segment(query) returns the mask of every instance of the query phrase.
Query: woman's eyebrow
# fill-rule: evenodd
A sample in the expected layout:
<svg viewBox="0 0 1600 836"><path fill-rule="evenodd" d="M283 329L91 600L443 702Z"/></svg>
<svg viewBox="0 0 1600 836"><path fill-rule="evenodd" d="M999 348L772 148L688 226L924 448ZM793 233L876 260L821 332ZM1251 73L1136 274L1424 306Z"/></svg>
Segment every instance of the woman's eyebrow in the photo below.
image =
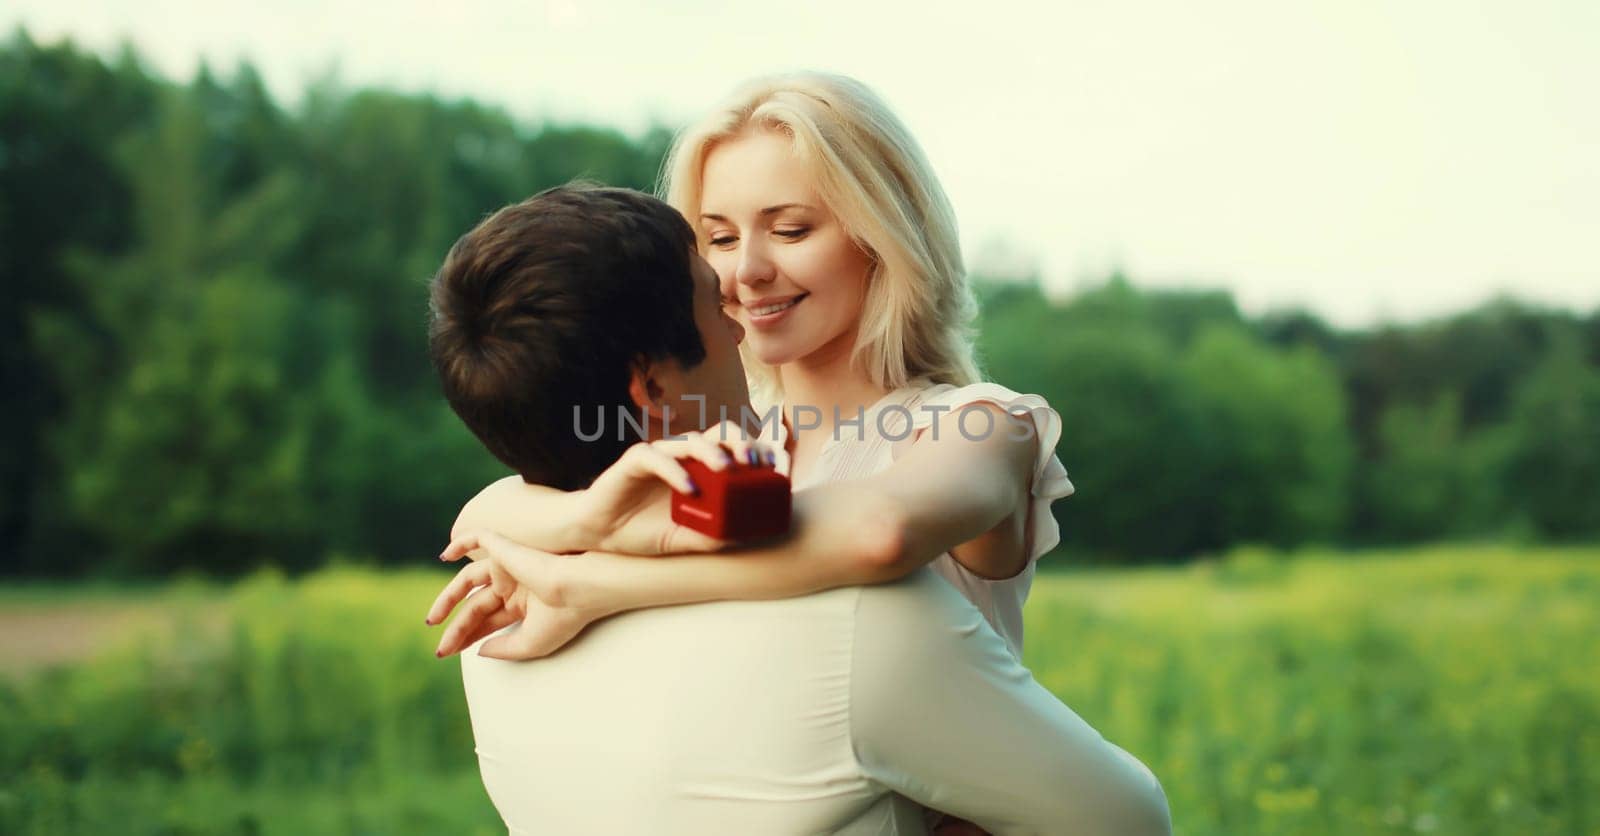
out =
<svg viewBox="0 0 1600 836"><path fill-rule="evenodd" d="M783 210L792 208L807 209L813 208L805 204L791 202L768 207L761 210L759 214L764 216L776 213Z"/></svg>
<svg viewBox="0 0 1600 836"><path fill-rule="evenodd" d="M761 209L758 213L759 216L767 216L786 209L796 208L809 210L815 208L806 204L791 202L772 206ZM700 216L702 220L710 220L723 222L727 222L727 218L723 215L712 213L702 213Z"/></svg>

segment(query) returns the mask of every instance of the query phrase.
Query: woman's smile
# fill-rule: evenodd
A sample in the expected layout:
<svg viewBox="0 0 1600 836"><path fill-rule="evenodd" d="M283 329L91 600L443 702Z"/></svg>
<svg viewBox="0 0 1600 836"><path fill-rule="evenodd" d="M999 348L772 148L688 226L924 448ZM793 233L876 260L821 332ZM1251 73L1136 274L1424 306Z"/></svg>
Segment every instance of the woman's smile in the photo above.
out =
<svg viewBox="0 0 1600 836"><path fill-rule="evenodd" d="M800 304L810 294L804 293L781 301L751 305L745 307L749 314L750 324L755 327L765 329L776 325L787 318L788 313Z"/></svg>

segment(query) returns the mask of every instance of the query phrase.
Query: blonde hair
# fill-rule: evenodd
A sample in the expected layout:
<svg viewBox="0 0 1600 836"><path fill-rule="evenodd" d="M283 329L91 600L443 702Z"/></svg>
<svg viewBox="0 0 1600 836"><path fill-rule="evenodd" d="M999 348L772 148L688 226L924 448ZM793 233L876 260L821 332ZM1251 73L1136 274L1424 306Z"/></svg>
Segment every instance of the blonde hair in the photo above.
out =
<svg viewBox="0 0 1600 836"><path fill-rule="evenodd" d="M819 196L873 262L852 362L876 384L894 391L917 377L963 386L981 380L972 347L977 306L964 269L954 212L925 155L904 125L872 90L852 78L822 73L796 73L755 79L742 86L721 106L677 136L667 159L658 193L694 224L702 251L707 241L697 222L701 209L703 166L714 145L753 130L772 130L789 137L797 155L815 172ZM771 405L783 397L777 369L753 358L746 342L741 351L753 395Z"/></svg>

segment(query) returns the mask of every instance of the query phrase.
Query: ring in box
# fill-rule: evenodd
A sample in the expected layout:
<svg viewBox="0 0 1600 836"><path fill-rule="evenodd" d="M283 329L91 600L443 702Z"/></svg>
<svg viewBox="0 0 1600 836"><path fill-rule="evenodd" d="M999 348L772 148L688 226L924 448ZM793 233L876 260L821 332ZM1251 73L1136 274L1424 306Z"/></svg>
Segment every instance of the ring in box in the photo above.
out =
<svg viewBox="0 0 1600 836"><path fill-rule="evenodd" d="M791 495L789 478L764 461L754 465L738 461L716 472L694 458L678 459L700 491L693 496L674 491L671 508L672 518L675 522L715 538L727 541L764 539L787 533L790 525Z"/></svg>

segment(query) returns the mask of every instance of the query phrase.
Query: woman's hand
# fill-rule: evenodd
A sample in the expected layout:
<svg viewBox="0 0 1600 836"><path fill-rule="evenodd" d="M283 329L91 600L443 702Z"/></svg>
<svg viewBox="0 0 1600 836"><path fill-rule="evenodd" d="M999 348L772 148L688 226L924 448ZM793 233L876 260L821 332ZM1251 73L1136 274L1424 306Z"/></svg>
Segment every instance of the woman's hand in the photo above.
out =
<svg viewBox="0 0 1600 836"><path fill-rule="evenodd" d="M491 533L461 538L451 544L441 559L458 560L472 549L482 549L487 556L463 568L438 594L424 621L430 625L441 623L457 605L466 602L441 637L436 653L440 658L457 653L478 640L514 622L521 622L512 631L485 642L478 651L481 656L511 660L528 660L550 655L579 634L587 625L609 613L548 604L535 593L536 586L525 581L532 580L548 584L553 578L540 574L540 559L568 559L526 548Z"/></svg>
<svg viewBox="0 0 1600 836"><path fill-rule="evenodd" d="M726 546L724 542L673 522L671 515L671 491L692 493L697 490L678 458L692 458L719 472L737 460L753 463L763 460L780 467L787 463L786 453L748 438L734 422L725 422L705 431L682 438L637 443L631 447L578 496L579 523L592 550L642 555L714 552Z"/></svg>

